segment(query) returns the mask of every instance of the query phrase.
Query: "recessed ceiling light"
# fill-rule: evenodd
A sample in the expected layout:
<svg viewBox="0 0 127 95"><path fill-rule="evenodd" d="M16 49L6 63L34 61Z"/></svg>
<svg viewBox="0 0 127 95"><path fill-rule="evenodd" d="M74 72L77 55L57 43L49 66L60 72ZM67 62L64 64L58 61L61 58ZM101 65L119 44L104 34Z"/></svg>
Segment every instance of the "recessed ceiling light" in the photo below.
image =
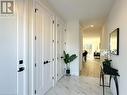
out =
<svg viewBox="0 0 127 95"><path fill-rule="evenodd" d="M90 27L94 27L94 25L90 25Z"/></svg>

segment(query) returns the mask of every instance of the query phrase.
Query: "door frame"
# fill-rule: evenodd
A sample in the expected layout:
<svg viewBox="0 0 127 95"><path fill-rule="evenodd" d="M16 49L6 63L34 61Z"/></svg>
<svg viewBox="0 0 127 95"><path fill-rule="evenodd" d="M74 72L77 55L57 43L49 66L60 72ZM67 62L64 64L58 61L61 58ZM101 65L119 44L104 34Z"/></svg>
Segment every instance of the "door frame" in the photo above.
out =
<svg viewBox="0 0 127 95"><path fill-rule="evenodd" d="M19 60L22 59L23 61L23 65L21 65L25 67L25 69L22 73L24 74L23 79L24 83L23 81L23 93L24 95L28 95L29 91L28 92L29 86L28 81L29 77L28 74L29 76L28 71L29 73L28 68L29 68L28 59L28 48L29 50L28 45L29 43L28 42L29 34L28 36L29 30L27 29L29 29L28 14L28 6L29 0L22 0L18 1L14 1L15 3L14 2L15 6L16 10L15 10L17 17L17 33L18 31L17 36L17 41L18 39L17 44L17 49L18 47L17 54L17 95L18 95L18 91L19 85L18 86L19 78L18 79L19 73L18 75L19 71L18 73L19 65ZM21 46L22 44L22 47L23 51L21 51L21 53L19 48L21 48L20 45L21 38L22 38L22 41L23 39ZM19 4L22 3L23 6L20 6L19 8ZM22 15L21 9L22 11L22 8L24 13ZM23 21L21 21L20 17L22 17ZM20 37L21 35L22 37Z"/></svg>

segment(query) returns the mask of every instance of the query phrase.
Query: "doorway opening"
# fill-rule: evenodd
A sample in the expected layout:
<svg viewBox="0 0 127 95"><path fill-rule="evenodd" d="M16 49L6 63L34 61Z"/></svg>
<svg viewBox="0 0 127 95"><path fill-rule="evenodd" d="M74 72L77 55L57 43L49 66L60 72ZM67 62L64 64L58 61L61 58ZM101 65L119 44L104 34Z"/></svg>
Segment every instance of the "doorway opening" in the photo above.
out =
<svg viewBox="0 0 127 95"><path fill-rule="evenodd" d="M100 42L101 28L96 28L93 26L94 27L89 26L91 27L83 29L81 31L83 36L81 37L83 37L82 42L82 49L83 47L82 52L83 50L82 57L82 65L81 76L95 77L99 77L100 73Z"/></svg>

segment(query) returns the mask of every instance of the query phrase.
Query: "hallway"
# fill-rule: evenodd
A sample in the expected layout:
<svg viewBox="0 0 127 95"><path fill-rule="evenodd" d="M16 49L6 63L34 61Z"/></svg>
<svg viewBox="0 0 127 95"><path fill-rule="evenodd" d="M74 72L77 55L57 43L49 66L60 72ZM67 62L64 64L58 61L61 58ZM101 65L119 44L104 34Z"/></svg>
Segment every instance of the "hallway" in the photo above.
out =
<svg viewBox="0 0 127 95"><path fill-rule="evenodd" d="M50 90L49 91L47 94L44 95L103 95L102 92L102 88L103 87L99 86L99 80L98 78L86 77L82 76L78 77L70 76L72 77L64 77L57 83L55 87ZM109 88L105 88L106 94L107 95L112 95L110 90Z"/></svg>
<svg viewBox="0 0 127 95"><path fill-rule="evenodd" d="M100 60L98 59L94 59L92 60L88 59L87 61L83 63L83 69L81 71L80 75L83 76L96 77L96 78L99 77L100 71Z"/></svg>
<svg viewBox="0 0 127 95"><path fill-rule="evenodd" d="M127 26L127 11L126 13L127 5L127 0L0 0L0 65L0 95L127 95L127 73L126 75L127 67L127 44L124 43L127 42ZM86 62L82 63L84 56L89 58ZM97 57L101 59L93 59ZM99 82L102 82L102 87ZM101 68L101 74L99 73ZM84 52L87 51L87 54ZM99 65L102 64L102 67Z"/></svg>

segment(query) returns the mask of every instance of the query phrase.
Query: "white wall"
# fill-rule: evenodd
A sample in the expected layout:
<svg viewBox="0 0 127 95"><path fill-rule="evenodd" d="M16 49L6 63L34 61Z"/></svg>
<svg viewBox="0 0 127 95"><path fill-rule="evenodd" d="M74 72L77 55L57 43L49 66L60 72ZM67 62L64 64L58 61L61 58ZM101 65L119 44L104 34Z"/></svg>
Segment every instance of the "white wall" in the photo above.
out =
<svg viewBox="0 0 127 95"><path fill-rule="evenodd" d="M83 66L82 63L83 59L82 61L83 56L82 58L83 48L83 33L80 28L79 36L80 38L79 37L80 42L79 46L80 46L79 58L80 62L80 68L79 66L80 70L81 71Z"/></svg>
<svg viewBox="0 0 127 95"><path fill-rule="evenodd" d="M108 49L108 36L106 23L102 28L102 30L100 38L101 43L100 48L101 50L105 50Z"/></svg>
<svg viewBox="0 0 127 95"><path fill-rule="evenodd" d="M114 55L112 55L113 65L113 67L117 68L119 71L120 76L119 81L119 83L120 95L127 95L127 72L126 74L127 70L127 43L126 45L127 41L127 11L126 13L127 7L127 0L116 0L116 1L108 17L108 19L106 23L107 29L104 31L108 31L106 32L110 33L117 28L120 28L120 38L119 42L120 42L119 50L119 54L118 56ZM114 94L115 95L116 95L114 84L113 82L112 85L112 90ZM104 39L107 40L109 39Z"/></svg>
<svg viewBox="0 0 127 95"><path fill-rule="evenodd" d="M17 83L16 85L17 77L17 62L16 64L17 57L17 53L16 49L17 46L16 41L17 43L17 39L16 35L17 37L16 24L16 17L14 16L4 16L2 17L1 15L0 20L0 95L6 95L4 94L8 95L13 94L11 95L16 95L17 90L16 87Z"/></svg>
<svg viewBox="0 0 127 95"><path fill-rule="evenodd" d="M67 32L66 36L67 34L66 41L66 51L71 54L76 54L78 57L72 62L71 63L71 74L74 75L78 76L79 74L79 61L80 63L79 55L80 49L79 44L80 46L79 33L79 20L78 19L75 19L67 21Z"/></svg>

